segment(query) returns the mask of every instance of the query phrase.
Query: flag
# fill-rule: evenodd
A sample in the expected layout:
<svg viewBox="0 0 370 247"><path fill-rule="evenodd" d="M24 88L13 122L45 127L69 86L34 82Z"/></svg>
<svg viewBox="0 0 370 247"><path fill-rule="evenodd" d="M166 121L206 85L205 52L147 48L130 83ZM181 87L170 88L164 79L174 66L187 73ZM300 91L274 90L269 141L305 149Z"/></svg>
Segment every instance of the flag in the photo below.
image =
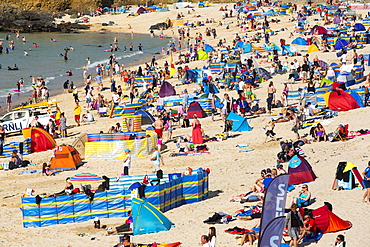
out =
<svg viewBox="0 0 370 247"><path fill-rule="evenodd" d="M260 237L258 246L261 247L280 247L280 246L282 239L282 235L285 225L285 216L281 216L274 219L270 222L269 222L264 231Z"/></svg>
<svg viewBox="0 0 370 247"><path fill-rule="evenodd" d="M175 75L176 69L175 71L175 66L173 62L172 52L171 51L170 58L170 77L173 77Z"/></svg>
<svg viewBox="0 0 370 247"><path fill-rule="evenodd" d="M277 217L284 216L285 212L285 208L287 193L288 183L290 175L288 174L282 174L273 179L269 185L266 191L264 200L261 220L260 233L264 234L265 230L270 222ZM268 234L273 235L281 235L282 231L278 233L276 228L276 231L272 231ZM259 245L260 247L263 245Z"/></svg>

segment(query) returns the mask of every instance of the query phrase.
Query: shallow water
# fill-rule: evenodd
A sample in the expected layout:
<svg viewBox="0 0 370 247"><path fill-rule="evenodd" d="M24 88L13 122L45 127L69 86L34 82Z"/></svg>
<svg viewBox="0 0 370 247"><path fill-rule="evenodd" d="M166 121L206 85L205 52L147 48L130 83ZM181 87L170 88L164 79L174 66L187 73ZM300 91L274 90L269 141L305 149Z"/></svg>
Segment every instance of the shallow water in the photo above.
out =
<svg viewBox="0 0 370 247"><path fill-rule="evenodd" d="M110 53L103 50L109 50L114 38L117 37L120 50L113 52L117 58L118 63L128 66L137 65L141 63L149 61L154 54L160 52L162 48L168 44L168 39L151 38L149 35L135 34L133 39L131 39L131 34L111 33L99 34L101 33L43 33L21 34L19 39L12 33L10 40L15 40L15 49L6 54L5 49L9 42L5 38L7 33L0 33L0 39L4 41L3 52L0 56L0 63L3 67L0 71L0 105L4 107L5 97L8 93L13 93L13 106L22 102L28 101L30 97L31 83L30 75L37 77L41 75L45 80L52 96L62 91L62 85L67 79L76 83L83 81L83 73L82 68L87 62L86 58L90 56L91 62L88 73L95 75L95 68L97 64L107 64ZM15 83L24 77L25 85L21 93L14 93L13 90L17 88ZM64 49L70 46L74 47L73 51L68 52L68 61L58 54L64 53ZM134 46L134 50L132 53L128 51L124 52L124 46L129 47L131 42ZM13 67L14 63L18 65L19 70L7 70L8 66ZM67 76L66 71L72 70L74 76ZM138 46L140 42L143 47L143 51L138 51ZM29 56L23 56L24 49L28 52ZM26 39L26 43L22 42L23 35ZM38 47L33 47L33 42L37 43ZM50 42L51 38L58 42Z"/></svg>

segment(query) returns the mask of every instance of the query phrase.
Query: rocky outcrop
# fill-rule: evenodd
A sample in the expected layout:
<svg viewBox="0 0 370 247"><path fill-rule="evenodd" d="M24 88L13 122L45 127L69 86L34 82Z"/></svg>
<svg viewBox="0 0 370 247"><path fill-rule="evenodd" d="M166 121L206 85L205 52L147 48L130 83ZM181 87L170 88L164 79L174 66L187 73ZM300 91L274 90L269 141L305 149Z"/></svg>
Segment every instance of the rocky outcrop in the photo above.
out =
<svg viewBox="0 0 370 247"><path fill-rule="evenodd" d="M86 26L70 23L55 24L52 15L44 12L32 11L23 11L13 6L7 5L0 5L0 31L8 31L13 32L17 31L26 32L48 32L53 31L70 32L74 30L79 29L86 28Z"/></svg>

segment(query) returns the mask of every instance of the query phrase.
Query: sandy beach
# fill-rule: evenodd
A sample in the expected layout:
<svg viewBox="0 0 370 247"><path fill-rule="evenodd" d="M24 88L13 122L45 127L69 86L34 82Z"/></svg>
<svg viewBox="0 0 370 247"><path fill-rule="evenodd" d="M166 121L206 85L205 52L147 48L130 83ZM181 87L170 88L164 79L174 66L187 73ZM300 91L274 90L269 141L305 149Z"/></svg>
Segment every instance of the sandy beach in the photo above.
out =
<svg viewBox="0 0 370 247"><path fill-rule="evenodd" d="M133 243L168 243L180 241L184 247L198 246L201 235L208 234L209 225L202 223L216 212L224 212L230 214L252 203L240 204L236 202L230 202L230 197L248 192L251 185L260 175L261 169L276 167L277 154L281 149L278 141L265 142L265 132L263 128L272 116L262 115L257 118L252 118L249 123L253 130L223 141L207 143L210 153L198 156L170 157L168 151L163 153L165 164L162 168L165 173L184 172L187 167L198 168L210 168L210 197L202 202L181 206L165 213L176 226L169 231L131 237ZM51 150L45 152L28 155L23 158L39 165L35 167L24 168L8 171L0 170L0 178L3 184L0 190L1 237L0 246L38 246L45 245L58 247L113 246L118 243L119 236L115 235L106 236L106 231L102 229L94 229L92 220L84 222L36 228L22 228L21 197L27 188L35 189L35 194L59 192L64 188L66 178L82 172L89 172L110 177L117 176L122 173L122 161L89 161L77 171L67 171L51 177L35 174L17 175L20 170L40 168L43 162L48 162L52 154ZM366 222L370 215L369 211L370 205L360 201L364 191L360 189L336 191L331 189L338 162L347 161L356 164L360 173L365 169L369 160L367 150L370 146L370 136L366 135L343 142L316 142L302 146L305 154L318 178L308 185L315 202L309 207L314 209L322 206L324 202L330 202L333 206L333 212L344 220L349 220L353 225L351 229L342 232L325 234L318 243L311 243L310 246L333 246L337 234L345 234L347 246L367 246L370 228ZM173 10L171 5L169 12L148 13L134 18L128 18L124 15L106 15L90 18L91 31L96 32L117 32L149 34L149 27L155 23L164 22L168 18L175 19L178 13L183 12L185 21L203 21L207 18L221 19L222 13L219 9L222 5L216 4L212 7L200 9L196 8L188 14L188 9ZM92 123L83 123L78 128L73 119L73 95L66 93L50 98L62 101L58 106L66 114L69 137L56 139L58 145L71 144L81 133L97 133L101 131L107 132L109 127L123 121L119 118L99 118L97 111L93 112L96 121ZM198 32L202 33L206 43L215 46L222 37L230 44L236 32L250 37L253 32L243 33L237 25L236 17L224 20L229 23L230 29L214 23L191 29L191 38ZM337 117L331 118L328 125L324 125L327 133L333 132L340 124L349 124L350 131L369 128L367 121L370 117L369 107L339 113ZM237 246L236 237L223 231L236 226L250 229L258 220L246 221L235 220L227 225L217 224L217 247ZM295 33L293 38L289 38L290 32L295 31L288 15L273 17L280 20L280 24L271 23L271 30L289 29L270 37L277 45L282 37L289 43L299 35ZM199 119L206 134L211 137L222 132L224 124L218 114L213 122L210 117ZM152 173L152 164L149 157L133 159L130 174L135 175ZM275 132L282 141L295 139L291 122L276 124ZM311 61L315 56L329 63L339 61L334 52L328 53L316 52L309 55ZM264 82L254 92L260 100L261 107L266 105L268 83ZM273 76L273 81L279 98L289 74ZM123 224L124 218L101 219L102 225L113 227ZM173 136L191 135L191 128L175 128ZM204 35L206 27L216 28L218 37L214 39ZM243 153L235 146L240 143L247 143L254 151ZM199 86L195 84L176 86L177 93L187 88L190 92ZM163 31L165 36L178 37L177 27ZM298 195L301 185L288 194L287 207L293 197ZM189 63L190 68L201 67L206 64L206 60ZM221 99L225 91L233 97L237 97L236 90L228 91L222 89L218 95ZM24 140L21 135L7 137L7 142ZM83 88L79 89L81 105L86 107ZM358 54L370 54L370 48L367 44ZM303 83L289 85L291 90L296 90L300 87L305 87ZM108 90L101 92L106 98L111 99L112 93ZM167 80L173 85L180 84L179 79L174 78ZM318 16L309 17L311 25L323 23L314 21ZM302 64L303 56L289 57L289 62L296 58ZM103 27L100 23L107 23L112 20L116 25ZM175 149L175 144L171 142L167 144L169 150ZM157 61L161 67L169 57ZM308 128L299 132L301 136L310 132ZM281 113L281 108L274 108L273 114ZM108 78L104 78L104 86L109 86ZM364 15L368 11L362 10L356 12ZM262 63L261 67L270 67ZM123 84L117 79L117 85ZM69 21L68 15L63 20ZM123 91L124 96L130 91ZM88 236L80 237L85 232ZM9 158L0 161L8 162ZM177 61L177 53L173 59ZM358 88L362 84L352 86ZM289 169L285 163L284 168Z"/></svg>

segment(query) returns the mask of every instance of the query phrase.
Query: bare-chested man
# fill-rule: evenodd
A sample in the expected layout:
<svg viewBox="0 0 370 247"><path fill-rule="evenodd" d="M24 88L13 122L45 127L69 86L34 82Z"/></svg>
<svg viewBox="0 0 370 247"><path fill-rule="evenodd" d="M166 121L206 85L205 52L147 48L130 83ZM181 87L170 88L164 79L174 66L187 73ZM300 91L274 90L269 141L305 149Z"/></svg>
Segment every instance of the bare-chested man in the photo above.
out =
<svg viewBox="0 0 370 247"><path fill-rule="evenodd" d="M162 138L163 134L163 129L164 125L163 122L162 117L160 114L154 123L155 132L157 133L160 138Z"/></svg>

